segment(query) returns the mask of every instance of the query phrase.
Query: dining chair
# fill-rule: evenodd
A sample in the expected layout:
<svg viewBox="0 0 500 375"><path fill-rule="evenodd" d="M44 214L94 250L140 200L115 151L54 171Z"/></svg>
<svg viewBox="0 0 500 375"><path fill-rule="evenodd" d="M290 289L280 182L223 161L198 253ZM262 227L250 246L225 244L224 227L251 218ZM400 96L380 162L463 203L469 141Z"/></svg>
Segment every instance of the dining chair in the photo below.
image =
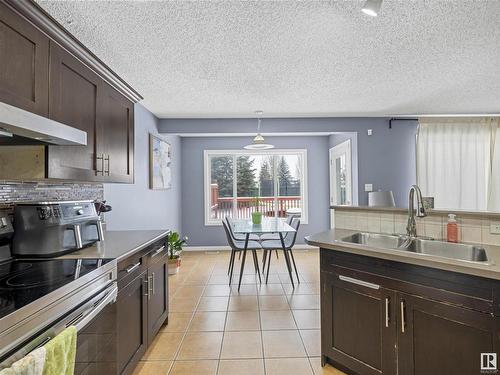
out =
<svg viewBox="0 0 500 375"><path fill-rule="evenodd" d="M232 236L230 226L224 219L222 222L229 246L231 247L231 252L228 272L229 274L229 284L231 284L234 268L235 256L236 252L243 252L243 256L242 260L243 264L240 276L239 287L241 284L241 282L244 264L246 257L246 251L248 250L252 251L252 254L255 270L258 274L260 281L261 279L260 270L259 268L256 250L260 250L261 246L259 242L254 240L248 240L247 246L245 247L246 240L235 240Z"/></svg>
<svg viewBox="0 0 500 375"><path fill-rule="evenodd" d="M285 261L289 274L290 278L293 283L292 275L292 271L290 261L288 254L289 253L291 257L297 278L298 283L300 283L298 272L292 249L296 241L297 236L300 225L300 219L294 217L291 222L290 226L295 229L295 232L290 232L285 235L283 239L283 245L281 239L277 240L267 240L262 242L261 245L264 253L271 252L275 250L283 249ZM267 261L266 284L267 284L269 275L271 256L271 254L266 254L265 257Z"/></svg>
<svg viewBox="0 0 500 375"><path fill-rule="evenodd" d="M279 235L280 234L274 233L272 234L265 234L261 235L259 239L261 242L264 241L274 240L277 241L281 241ZM262 273L264 273L266 264L267 252L263 250L262 259L262 265L263 263L262 269ZM294 217L295 216L291 215L287 217L286 222L289 225L291 225L292 221ZM278 250L278 249L275 250L276 258L279 259ZM285 237L289 234L287 233L286 232Z"/></svg>
<svg viewBox="0 0 500 375"><path fill-rule="evenodd" d="M241 234L236 234L233 232L231 224L230 219L227 215L225 219L230 233L233 239L237 241L245 241L245 235ZM256 241L260 241L260 237L256 234L250 234L249 239L252 240ZM239 260L241 257L241 252L239 252L238 257ZM228 269L228 273L229 275L229 271Z"/></svg>

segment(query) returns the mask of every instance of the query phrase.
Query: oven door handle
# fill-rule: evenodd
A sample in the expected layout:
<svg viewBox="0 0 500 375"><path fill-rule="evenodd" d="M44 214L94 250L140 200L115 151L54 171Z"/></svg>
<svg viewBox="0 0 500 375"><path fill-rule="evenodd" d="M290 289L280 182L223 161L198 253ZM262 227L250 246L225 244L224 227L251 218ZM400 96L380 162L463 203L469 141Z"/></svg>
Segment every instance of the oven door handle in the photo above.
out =
<svg viewBox="0 0 500 375"><path fill-rule="evenodd" d="M65 324L66 327L72 326L76 326L78 332L81 330L104 309L107 305L112 303L116 301L118 290L116 283L113 283L113 286L109 288L109 290L106 295L101 298L94 306L94 308L78 316L74 319L70 321Z"/></svg>

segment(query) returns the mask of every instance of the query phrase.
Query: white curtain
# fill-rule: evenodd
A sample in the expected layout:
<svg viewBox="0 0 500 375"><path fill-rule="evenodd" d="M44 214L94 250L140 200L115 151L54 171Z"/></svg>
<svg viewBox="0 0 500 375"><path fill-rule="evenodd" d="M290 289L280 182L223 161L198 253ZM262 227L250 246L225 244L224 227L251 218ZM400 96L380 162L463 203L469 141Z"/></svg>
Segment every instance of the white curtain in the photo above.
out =
<svg viewBox="0 0 500 375"><path fill-rule="evenodd" d="M420 120L417 142L417 181L424 195L435 197L435 208L475 210L500 210L500 138L499 123L497 118L481 118L425 118Z"/></svg>

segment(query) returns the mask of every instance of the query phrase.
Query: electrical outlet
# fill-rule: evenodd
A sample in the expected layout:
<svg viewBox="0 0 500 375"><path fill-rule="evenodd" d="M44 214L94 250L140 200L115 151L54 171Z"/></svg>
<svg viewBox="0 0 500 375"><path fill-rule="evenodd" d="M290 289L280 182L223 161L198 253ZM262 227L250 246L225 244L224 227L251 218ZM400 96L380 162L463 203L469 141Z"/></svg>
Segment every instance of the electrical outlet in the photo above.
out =
<svg viewBox="0 0 500 375"><path fill-rule="evenodd" d="M372 136L373 134L373 130L372 129L368 129L367 132L367 134L368 136Z"/></svg>
<svg viewBox="0 0 500 375"><path fill-rule="evenodd" d="M497 223L490 223L490 233L493 234L500 234L500 222L495 222Z"/></svg>
<svg viewBox="0 0 500 375"><path fill-rule="evenodd" d="M364 186L365 192L369 192L373 191L373 184L365 184L365 188Z"/></svg>

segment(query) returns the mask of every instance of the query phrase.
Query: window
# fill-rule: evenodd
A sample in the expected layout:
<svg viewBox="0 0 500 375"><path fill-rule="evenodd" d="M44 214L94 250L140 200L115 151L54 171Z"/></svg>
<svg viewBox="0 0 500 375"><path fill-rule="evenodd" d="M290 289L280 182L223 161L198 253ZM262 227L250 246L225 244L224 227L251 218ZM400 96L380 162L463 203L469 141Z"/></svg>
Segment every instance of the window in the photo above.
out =
<svg viewBox="0 0 500 375"><path fill-rule="evenodd" d="M483 210L500 211L500 130L500 123L498 118L469 118L442 119L421 119L419 127L417 142L417 181L421 188L424 195L435 197L435 208L450 209Z"/></svg>
<svg viewBox="0 0 500 375"><path fill-rule="evenodd" d="M234 218L250 218L253 211L260 210L265 216L274 217L284 217L292 210L300 212L302 223L307 223L307 198L306 150L271 150L261 151L233 150L227 151L205 150L204 157L205 187L205 225L218 225L224 217L228 216Z"/></svg>

